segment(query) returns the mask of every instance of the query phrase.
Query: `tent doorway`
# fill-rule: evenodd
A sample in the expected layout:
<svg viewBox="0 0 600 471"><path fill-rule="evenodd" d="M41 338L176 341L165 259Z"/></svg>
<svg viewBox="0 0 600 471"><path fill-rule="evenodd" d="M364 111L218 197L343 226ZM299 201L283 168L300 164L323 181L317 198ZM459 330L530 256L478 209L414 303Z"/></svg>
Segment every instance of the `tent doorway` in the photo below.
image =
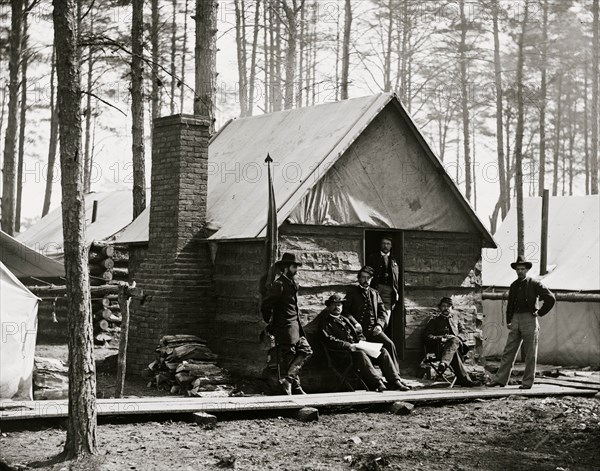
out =
<svg viewBox="0 0 600 471"><path fill-rule="evenodd" d="M403 266L404 242L403 231L395 230L365 230L363 236L364 252L363 250L364 258L363 262L365 263L369 255L379 253L380 249L381 237L386 236L392 238L392 255L396 260L399 266L399 278L398 282L399 292L399 299L395 306L391 316L390 323L385 332L395 343L400 359L404 359L405 314L404 303L404 273Z"/></svg>

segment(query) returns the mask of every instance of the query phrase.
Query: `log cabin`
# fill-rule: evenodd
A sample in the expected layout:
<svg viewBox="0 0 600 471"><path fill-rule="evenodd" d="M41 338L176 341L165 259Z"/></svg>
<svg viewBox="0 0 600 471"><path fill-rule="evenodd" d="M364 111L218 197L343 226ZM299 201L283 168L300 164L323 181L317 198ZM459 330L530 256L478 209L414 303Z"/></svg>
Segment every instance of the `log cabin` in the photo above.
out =
<svg viewBox="0 0 600 471"><path fill-rule="evenodd" d="M393 314L392 336L406 368L417 365L422 357L422 330L442 296L450 296L470 333L476 357L480 351L481 301L481 248L495 246L494 240L460 192L395 94L383 94L232 120L208 140L208 123L199 117L180 115L157 118L153 126L151 206L121 232L115 243L130 245L130 275L147 294L145 300L133 302L128 353L129 371L139 372L152 360L154 348L162 334L191 333L207 339L222 366L242 375L261 376L269 347L259 309L261 279L265 274L265 240L268 206L267 152L274 159L273 180L279 229L279 253L292 252L304 263L297 278L300 284L299 301L302 322L308 325L323 308L325 300L333 293L342 293L356 281L356 274L370 252L377 250L382 233L393 237L393 253L401 265L401 302Z"/></svg>

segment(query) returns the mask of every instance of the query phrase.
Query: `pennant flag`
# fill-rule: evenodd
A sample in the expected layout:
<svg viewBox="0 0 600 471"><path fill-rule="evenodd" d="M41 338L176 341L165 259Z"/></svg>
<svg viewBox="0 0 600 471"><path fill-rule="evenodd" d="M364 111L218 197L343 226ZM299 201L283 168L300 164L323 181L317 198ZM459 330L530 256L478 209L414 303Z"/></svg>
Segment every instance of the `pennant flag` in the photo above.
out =
<svg viewBox="0 0 600 471"><path fill-rule="evenodd" d="M278 230L277 211L271 166L273 161L269 154L268 154L265 160L267 164L268 170L268 213L266 231L266 261L265 259L267 274L265 286L266 288L274 281L274 264L277 260L278 246Z"/></svg>

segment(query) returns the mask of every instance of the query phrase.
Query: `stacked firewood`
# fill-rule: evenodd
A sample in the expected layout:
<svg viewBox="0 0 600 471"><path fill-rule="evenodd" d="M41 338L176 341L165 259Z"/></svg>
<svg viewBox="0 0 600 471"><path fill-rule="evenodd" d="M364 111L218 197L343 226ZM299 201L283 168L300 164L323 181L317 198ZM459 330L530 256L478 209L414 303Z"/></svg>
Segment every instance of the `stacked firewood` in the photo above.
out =
<svg viewBox="0 0 600 471"><path fill-rule="evenodd" d="M90 284L93 286L106 283L112 284L122 281L128 281L128 252L126 248L109 244L105 242L96 241L90 245L89 260ZM94 337L96 346L109 344L113 346L118 345L120 334L121 314L116 294L110 294L100 298L92 298L92 310L94 317Z"/></svg>
<svg viewBox="0 0 600 471"><path fill-rule="evenodd" d="M113 281L122 281L127 282L129 278L129 272L128 268L129 262L129 253L126 246L113 245L114 252L112 258L114 263L113 272Z"/></svg>
<svg viewBox="0 0 600 471"><path fill-rule="evenodd" d="M113 281L128 281L128 251L126 247L111 245L105 242L99 242L97 241L91 244L89 252L89 262L90 282L93 286Z"/></svg>
<svg viewBox="0 0 600 471"><path fill-rule="evenodd" d="M115 250L113 246L103 243L95 242L91 244L89 251L89 262L90 284L94 286L101 285L111 281L113 278L114 262L113 257Z"/></svg>
<svg viewBox="0 0 600 471"><path fill-rule="evenodd" d="M96 345L104 345L117 346L120 337L121 325L121 313L116 294L110 294L100 298L96 298L92 297L92 310L94 321L94 341Z"/></svg>
<svg viewBox="0 0 600 471"><path fill-rule="evenodd" d="M156 360L149 365L146 373L151 378L148 387L156 387L174 394L185 394L189 396L200 396L208 392L219 392L227 395L232 391L231 380L227 371L217 366L216 361L217 357L207 346L205 341L193 335L169 335L160 338L160 344L156 350Z"/></svg>
<svg viewBox="0 0 600 471"><path fill-rule="evenodd" d="M41 299L38 311L38 319L39 323L38 338L55 341L61 341L66 340L68 317L67 310L66 285L45 285L43 286L28 286L31 292ZM121 314L118 302L118 284L111 282L111 284L104 284L100 286L90 286L92 312L94 319L94 336L96 345L106 345L109 341L111 347L118 346L120 332Z"/></svg>

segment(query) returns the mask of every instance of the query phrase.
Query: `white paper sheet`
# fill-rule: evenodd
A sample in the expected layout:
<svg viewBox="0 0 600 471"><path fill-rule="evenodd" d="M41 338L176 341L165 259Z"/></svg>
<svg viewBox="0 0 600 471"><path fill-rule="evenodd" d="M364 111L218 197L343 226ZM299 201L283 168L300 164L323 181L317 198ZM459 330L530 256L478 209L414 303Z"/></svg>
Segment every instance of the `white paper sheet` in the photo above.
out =
<svg viewBox="0 0 600 471"><path fill-rule="evenodd" d="M384 344L380 343L376 343L364 341L360 340L357 344L357 348L363 351L368 355L373 358L377 358L381 354L381 350Z"/></svg>

